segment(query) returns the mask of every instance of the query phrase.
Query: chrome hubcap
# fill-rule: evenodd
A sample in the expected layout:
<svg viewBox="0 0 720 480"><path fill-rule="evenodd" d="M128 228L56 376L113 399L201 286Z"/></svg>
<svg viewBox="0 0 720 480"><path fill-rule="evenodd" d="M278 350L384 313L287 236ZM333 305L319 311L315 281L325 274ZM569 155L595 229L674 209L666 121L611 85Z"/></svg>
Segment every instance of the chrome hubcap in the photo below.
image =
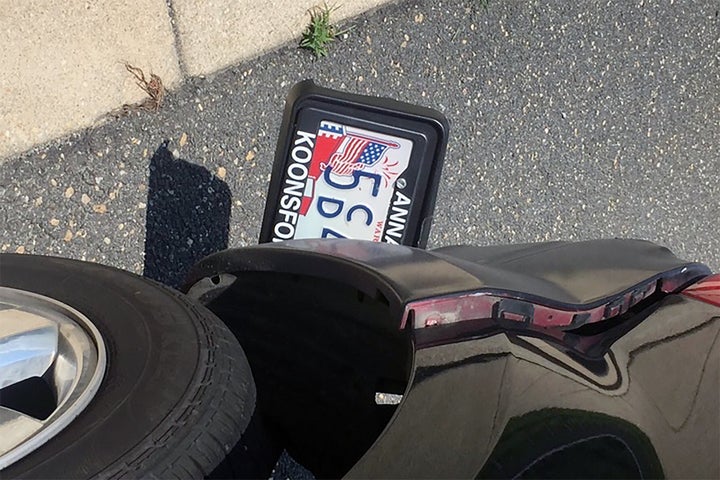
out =
<svg viewBox="0 0 720 480"><path fill-rule="evenodd" d="M87 317L71 307L48 297L16 289L0 287L0 470L29 454L53 437L75 419L90 402L99 389L106 367L106 351L100 333Z"/></svg>

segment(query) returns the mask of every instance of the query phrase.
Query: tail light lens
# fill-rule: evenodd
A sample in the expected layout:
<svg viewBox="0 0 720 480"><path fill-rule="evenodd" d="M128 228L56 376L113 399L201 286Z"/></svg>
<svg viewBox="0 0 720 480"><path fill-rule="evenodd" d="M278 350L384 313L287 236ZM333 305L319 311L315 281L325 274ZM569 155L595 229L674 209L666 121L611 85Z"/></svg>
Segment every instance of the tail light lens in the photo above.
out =
<svg viewBox="0 0 720 480"><path fill-rule="evenodd" d="M716 274L705 278L699 282L692 285L681 292L685 296L692 298L720 307L720 274Z"/></svg>

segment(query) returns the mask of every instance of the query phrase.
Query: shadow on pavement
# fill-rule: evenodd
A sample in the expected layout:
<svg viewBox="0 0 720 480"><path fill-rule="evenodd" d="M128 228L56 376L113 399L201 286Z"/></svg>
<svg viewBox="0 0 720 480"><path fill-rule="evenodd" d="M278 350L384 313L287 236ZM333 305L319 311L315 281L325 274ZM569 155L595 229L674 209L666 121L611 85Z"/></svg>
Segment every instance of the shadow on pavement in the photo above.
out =
<svg viewBox="0 0 720 480"><path fill-rule="evenodd" d="M174 157L164 142L153 155L150 164L146 224L144 276L176 288L182 285L185 275L195 262L207 255L227 248L231 207L231 195L227 184L202 167Z"/></svg>

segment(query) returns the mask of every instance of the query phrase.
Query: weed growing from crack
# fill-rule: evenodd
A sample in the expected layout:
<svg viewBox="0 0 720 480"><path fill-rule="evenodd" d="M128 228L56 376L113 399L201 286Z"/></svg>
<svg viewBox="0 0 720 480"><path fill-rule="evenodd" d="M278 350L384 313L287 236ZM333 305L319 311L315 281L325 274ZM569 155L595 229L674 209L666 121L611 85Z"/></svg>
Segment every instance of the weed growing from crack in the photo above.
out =
<svg viewBox="0 0 720 480"><path fill-rule="evenodd" d="M340 7L337 6L329 7L326 3L322 6L317 6L309 10L310 16L310 21L303 33L299 48L309 49L317 58L327 56L329 44L333 42L335 38L350 31L351 28L341 30L331 22L330 15Z"/></svg>

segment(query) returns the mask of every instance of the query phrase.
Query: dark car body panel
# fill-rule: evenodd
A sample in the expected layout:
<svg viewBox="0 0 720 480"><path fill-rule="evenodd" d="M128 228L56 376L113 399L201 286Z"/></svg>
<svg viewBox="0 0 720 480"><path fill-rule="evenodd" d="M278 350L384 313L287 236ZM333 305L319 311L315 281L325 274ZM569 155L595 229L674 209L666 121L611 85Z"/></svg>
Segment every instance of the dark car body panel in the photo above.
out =
<svg viewBox="0 0 720 480"><path fill-rule="evenodd" d="M682 267L709 273L706 268L677 258L666 248L647 241L609 239L578 242L551 242L535 244L484 247L470 246L454 246L435 249L431 253L467 271L484 282L486 287L518 291L524 294L551 299L558 303L571 304L592 304L615 294L629 289L645 280Z"/></svg>
<svg viewBox="0 0 720 480"><path fill-rule="evenodd" d="M191 272L187 287L192 295L208 303L229 286L210 278L228 274L237 278L259 272L312 276L326 281L344 283L388 306L385 329L407 332L414 347L404 398L373 444L345 473L352 478L458 478L535 476L658 477L720 477L720 308L675 293L710 272L704 265L679 260L671 252L646 241L615 240L494 247L449 247L433 251L352 241L303 240L225 251L206 258ZM411 307L435 298L450 299L490 293L577 312L594 305L613 305L613 300L647 284L659 286L652 294L618 310L618 315L581 328L544 328L521 322L507 325L494 319L464 317L454 324L414 324ZM312 286L305 280L299 284L312 297ZM319 293L313 302L324 302Z"/></svg>
<svg viewBox="0 0 720 480"><path fill-rule="evenodd" d="M186 290L203 278L222 273L257 271L285 273L312 273L325 278L349 283L371 296L378 292L388 300L392 314L399 314L413 301L479 291L515 293L542 303L571 309L586 306L598 305L643 282L670 272L677 283L684 283L711 273L704 265L680 260L667 249L646 241L628 240L600 240L584 242L554 242L503 247L476 247L458 246L429 251L409 247L350 240L317 240L312 239L285 242L223 251L209 256L196 265L188 276Z"/></svg>
<svg viewBox="0 0 720 480"><path fill-rule="evenodd" d="M720 375L719 317L717 308L675 295L666 298L656 310L629 333L617 340L602 358L589 361L567 354L561 346L536 337L502 333L454 344L416 350L412 384L394 418L376 443L347 475L353 478L475 478L495 449L507 452L496 463L509 464L501 471L508 476L516 476L529 464L544 454L581 439L594 437L608 431L628 445L639 442L611 430L618 424L629 423L648 438L667 477L674 478L718 478ZM576 412L575 418L563 425L533 432L521 428L504 437L503 432L514 420L554 409ZM606 417L601 427L588 428L593 422L592 414L602 414ZM651 457L641 465L641 471L655 471ZM564 428L574 435L569 438L556 438ZM578 462L592 462L587 457Z"/></svg>

